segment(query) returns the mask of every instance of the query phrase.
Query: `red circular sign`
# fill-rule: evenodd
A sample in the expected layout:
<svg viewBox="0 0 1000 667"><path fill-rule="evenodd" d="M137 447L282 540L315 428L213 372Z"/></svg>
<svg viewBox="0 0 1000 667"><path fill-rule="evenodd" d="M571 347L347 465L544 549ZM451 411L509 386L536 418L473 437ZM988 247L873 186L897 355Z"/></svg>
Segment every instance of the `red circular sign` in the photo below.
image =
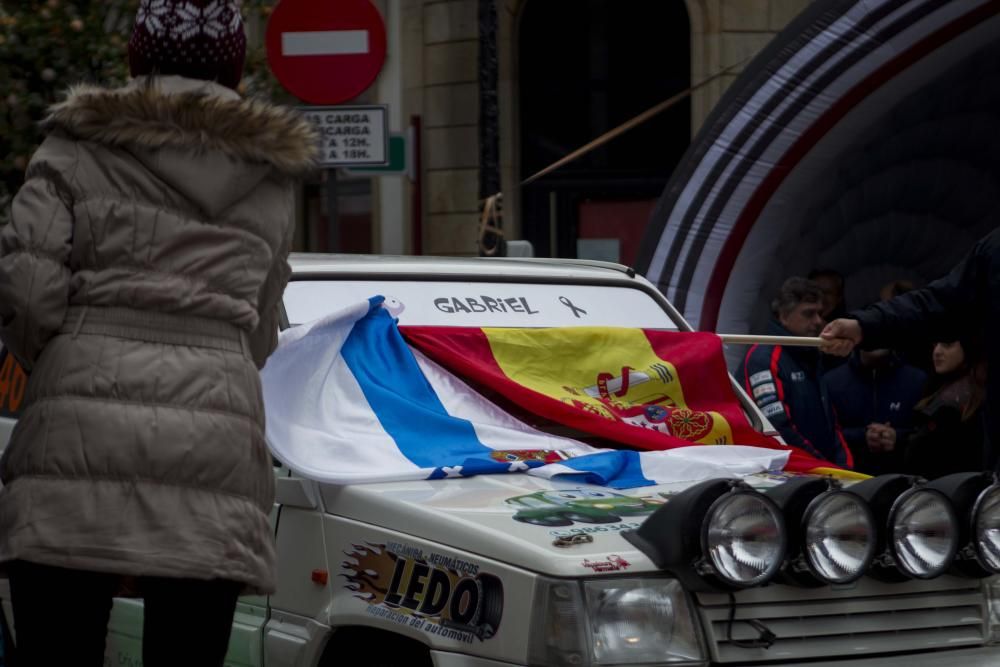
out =
<svg viewBox="0 0 1000 667"><path fill-rule="evenodd" d="M320 105L341 103L357 96L372 84L382 67L386 53L386 35L382 16L369 0L281 0L272 12L267 28L266 43L268 62L276 78L290 93L307 102Z"/></svg>

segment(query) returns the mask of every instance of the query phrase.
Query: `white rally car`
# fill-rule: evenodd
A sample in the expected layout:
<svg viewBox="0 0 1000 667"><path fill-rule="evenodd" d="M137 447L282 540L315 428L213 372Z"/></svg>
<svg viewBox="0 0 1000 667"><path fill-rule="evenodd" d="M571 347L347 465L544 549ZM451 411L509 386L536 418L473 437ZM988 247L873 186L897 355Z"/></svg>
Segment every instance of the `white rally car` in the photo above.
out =
<svg viewBox="0 0 1000 667"><path fill-rule="evenodd" d="M361 665L455 667L649 665L808 664L816 667L968 665L1000 665L1000 557L1000 491L983 475L967 475L930 486L902 476L884 476L842 489L824 479L764 473L738 483L728 480L646 487L624 491L521 475L489 475L460 479L333 486L298 478L276 460L276 502L272 516L279 558L277 594L242 599L238 607L226 665L251 667ZM291 259L294 273L285 295L286 327L307 322L380 293L401 303L400 324L447 326L536 327L594 325L688 330L688 325L649 282L618 265L580 261L405 258L296 255ZM106 665L141 665L142 601L115 600L107 644ZM9 436L20 380L0 370L2 442ZM752 402L738 391L749 420L762 431L769 427ZM6 584L0 583L5 618L12 620ZM64 619L53 600L53 639Z"/></svg>

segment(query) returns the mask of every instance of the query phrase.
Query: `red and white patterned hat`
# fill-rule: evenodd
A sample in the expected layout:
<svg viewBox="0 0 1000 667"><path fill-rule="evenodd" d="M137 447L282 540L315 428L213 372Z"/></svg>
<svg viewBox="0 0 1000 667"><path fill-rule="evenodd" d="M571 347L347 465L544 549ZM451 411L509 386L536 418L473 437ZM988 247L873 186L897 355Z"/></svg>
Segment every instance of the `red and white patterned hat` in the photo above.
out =
<svg viewBox="0 0 1000 667"><path fill-rule="evenodd" d="M132 76L155 74L171 74L191 78L214 81L231 88L235 89L241 81L246 51L246 38L238 1L233 0L141 0L132 35L128 44L129 62Z"/></svg>

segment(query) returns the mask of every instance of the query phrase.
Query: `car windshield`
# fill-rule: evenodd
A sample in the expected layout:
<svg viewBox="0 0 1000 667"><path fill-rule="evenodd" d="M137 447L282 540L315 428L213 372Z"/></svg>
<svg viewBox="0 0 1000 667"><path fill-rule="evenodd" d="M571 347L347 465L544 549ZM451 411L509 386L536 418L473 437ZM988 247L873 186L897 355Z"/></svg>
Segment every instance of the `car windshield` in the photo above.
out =
<svg viewBox="0 0 1000 667"><path fill-rule="evenodd" d="M613 326L676 330L677 326L666 311L651 295L640 289L623 286L495 282L336 280L310 280L293 280L286 289L284 300L288 321L294 325L314 320L376 295L381 295L394 302L400 325L499 327Z"/></svg>
<svg viewBox="0 0 1000 667"><path fill-rule="evenodd" d="M491 327L617 326L675 331L679 328L663 305L637 283L635 287L623 285L567 284L492 281L420 280L357 280L317 279L311 278L290 281L284 295L284 305L290 326L315 320L378 295L390 300L401 325ZM549 423L535 425L553 434L586 439L572 429ZM762 423L748 406L745 397L740 396L743 412L759 431Z"/></svg>

